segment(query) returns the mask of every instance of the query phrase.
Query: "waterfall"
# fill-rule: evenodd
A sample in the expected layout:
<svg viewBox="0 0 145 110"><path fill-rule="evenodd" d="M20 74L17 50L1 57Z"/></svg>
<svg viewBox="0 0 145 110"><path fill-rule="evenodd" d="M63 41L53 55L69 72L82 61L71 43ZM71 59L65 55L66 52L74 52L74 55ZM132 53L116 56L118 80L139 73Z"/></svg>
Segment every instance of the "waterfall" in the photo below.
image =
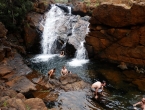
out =
<svg viewBox="0 0 145 110"><path fill-rule="evenodd" d="M87 57L87 52L84 46L84 42L86 34L89 32L89 27L88 29L89 23L90 16L89 18L88 16L82 17L78 15L72 15L71 12L71 7L59 4L53 4L52 6L51 4L51 9L46 13L45 14L44 20L39 24L43 26L42 40L41 42L42 50L42 54L37 56L35 60L39 59L41 61L46 61L52 57L57 54L66 47L67 42L68 43L74 46L74 47L77 51L76 52L76 59L80 60L88 58ZM60 42L57 41L62 41L62 43Z"/></svg>
<svg viewBox="0 0 145 110"><path fill-rule="evenodd" d="M87 52L84 46L84 42L86 41L82 41L80 44L80 45L76 52L76 59L80 59L81 60L82 59L86 59L87 57Z"/></svg>
<svg viewBox="0 0 145 110"><path fill-rule="evenodd" d="M55 41L56 41L58 36L57 33L59 27L58 25L60 24L57 24L59 20L63 19L64 15L64 13L61 9L54 5L51 6L53 7L49 10L50 11L46 13L46 19L43 32L42 37L43 38L41 43L42 45L43 52L41 53L46 54L52 54L52 49L55 49L53 48Z"/></svg>
<svg viewBox="0 0 145 110"><path fill-rule="evenodd" d="M71 7L68 7L69 13L71 16Z"/></svg>

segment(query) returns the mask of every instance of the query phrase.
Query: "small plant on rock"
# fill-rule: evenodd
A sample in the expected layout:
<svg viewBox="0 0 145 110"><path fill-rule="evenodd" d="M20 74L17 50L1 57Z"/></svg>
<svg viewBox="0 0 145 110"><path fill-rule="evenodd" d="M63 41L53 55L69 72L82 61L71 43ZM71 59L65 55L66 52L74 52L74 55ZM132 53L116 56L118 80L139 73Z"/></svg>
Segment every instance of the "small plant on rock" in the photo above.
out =
<svg viewBox="0 0 145 110"><path fill-rule="evenodd" d="M28 105L26 105L26 110L30 110L32 108Z"/></svg>
<svg viewBox="0 0 145 110"><path fill-rule="evenodd" d="M4 107L7 107L8 105L7 101L4 101L3 104Z"/></svg>

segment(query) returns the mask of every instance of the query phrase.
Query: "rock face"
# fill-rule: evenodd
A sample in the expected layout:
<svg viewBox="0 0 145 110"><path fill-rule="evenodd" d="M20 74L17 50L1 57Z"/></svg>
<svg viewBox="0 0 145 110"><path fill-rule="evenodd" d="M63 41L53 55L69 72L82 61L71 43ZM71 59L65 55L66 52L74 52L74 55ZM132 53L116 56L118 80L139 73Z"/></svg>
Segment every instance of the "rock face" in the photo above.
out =
<svg viewBox="0 0 145 110"><path fill-rule="evenodd" d="M144 6L145 4L141 5L137 4L133 4L133 6L129 9L126 8L121 6L115 6L111 4L104 4L100 6L99 6L94 10L93 11L93 18L94 16L97 22L96 23L96 24L100 24L99 23L113 27L122 27L134 25L144 24L145 22L145 15L144 10L145 12L145 6Z"/></svg>
<svg viewBox="0 0 145 110"><path fill-rule="evenodd" d="M37 31L38 26L39 28L39 24L41 20L43 15L35 12L32 12L28 14L27 17L27 22L24 26L24 30L25 34L24 35L24 39L27 51L31 51L36 53L36 51L40 51L38 49L40 45L39 43L40 41L39 33Z"/></svg>
<svg viewBox="0 0 145 110"><path fill-rule="evenodd" d="M20 93L15 92L14 90L10 90L8 89L4 90L0 89L1 90L0 97L0 109L3 110L17 110L15 109L22 110L34 109L37 110L47 110L47 108L44 103L42 99L36 98L34 98L26 99L24 95Z"/></svg>
<svg viewBox="0 0 145 110"><path fill-rule="evenodd" d="M70 75L62 76L61 76L57 79L50 79L49 81L47 77L42 77L44 78L40 77L36 78L36 77L32 79L34 83L35 82L37 84L42 86L43 87L47 88L47 89L43 91L40 89L37 94L34 93L33 95L36 97L43 98L45 102L56 101L58 99L60 91L66 92L73 91L84 91L84 89L87 89L89 92L90 88L90 84L84 81L76 74L68 74Z"/></svg>
<svg viewBox="0 0 145 110"><path fill-rule="evenodd" d="M4 25L0 22L0 38L2 38L6 36L7 32L7 30Z"/></svg>
<svg viewBox="0 0 145 110"><path fill-rule="evenodd" d="M86 38L87 45L90 56L94 56L95 58L99 58L108 59L111 61L124 62L130 64L141 65L145 65L145 60L143 56L145 56L145 12L144 14L145 7L144 2L141 4L133 4L131 8L129 9L126 8L122 6L117 6L110 4L103 4L99 6L93 11L93 15L90 21L91 25L90 26L90 32L88 36Z"/></svg>
<svg viewBox="0 0 145 110"><path fill-rule="evenodd" d="M31 90L36 90L35 85L36 84L34 84L24 76L19 76L21 77L17 77L10 81L6 83L6 84L12 88L12 89L22 93L25 93Z"/></svg>

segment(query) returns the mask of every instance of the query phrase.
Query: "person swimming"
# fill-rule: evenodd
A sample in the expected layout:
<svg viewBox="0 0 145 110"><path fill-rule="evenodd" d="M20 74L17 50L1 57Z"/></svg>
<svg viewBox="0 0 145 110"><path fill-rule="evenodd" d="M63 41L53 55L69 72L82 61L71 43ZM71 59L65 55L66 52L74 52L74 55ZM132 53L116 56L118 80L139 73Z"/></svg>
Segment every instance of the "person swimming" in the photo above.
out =
<svg viewBox="0 0 145 110"><path fill-rule="evenodd" d="M61 51L60 56L60 57L64 57L65 55L64 56L64 51Z"/></svg>

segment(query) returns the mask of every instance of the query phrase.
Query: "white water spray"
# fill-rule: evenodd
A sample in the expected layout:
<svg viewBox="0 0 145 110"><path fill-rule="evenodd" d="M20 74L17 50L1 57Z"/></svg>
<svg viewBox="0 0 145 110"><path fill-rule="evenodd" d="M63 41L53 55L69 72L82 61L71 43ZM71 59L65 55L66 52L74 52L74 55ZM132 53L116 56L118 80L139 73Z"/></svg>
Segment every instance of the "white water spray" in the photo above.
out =
<svg viewBox="0 0 145 110"><path fill-rule="evenodd" d="M89 25L88 19L88 17L81 17L78 15L72 15L71 12L71 7L62 6L58 4L56 5L52 5L50 10L45 14L45 18L42 22L43 29L41 45L42 45L42 54L35 57L35 60L39 59L39 61L46 61L53 57L54 57L54 53L58 53L60 51L59 49L63 50L65 48L66 44L67 43L71 44L77 49L76 54L76 59L79 60L86 60L87 56L87 52L84 46L84 40L86 35L89 31L88 25ZM60 46L56 44L58 39L64 41L64 43L62 47L57 47ZM56 54L55 55L56 57Z"/></svg>
<svg viewBox="0 0 145 110"><path fill-rule="evenodd" d="M78 59L82 60L80 59L86 59L87 57L87 52L84 46L84 42L86 41L82 41L80 44L80 45L76 52L76 59L80 60Z"/></svg>
<svg viewBox="0 0 145 110"><path fill-rule="evenodd" d="M75 66L73 67L78 66L82 66L84 64L89 62L89 60L87 58L87 52L84 46L84 42L86 41L82 41L80 44L80 45L76 52L76 57L73 59L71 59L73 60L67 63L71 66Z"/></svg>
<svg viewBox="0 0 145 110"><path fill-rule="evenodd" d="M53 5L51 9L50 9L48 13L46 13L46 19L43 32L42 37L43 38L42 41L41 45L42 43L43 54L52 54L52 50L55 40L56 42L57 36L58 38L57 31L59 26L58 25L60 24L56 24L58 23L56 22L62 19L63 19L64 15L64 13L61 9L54 5Z"/></svg>

